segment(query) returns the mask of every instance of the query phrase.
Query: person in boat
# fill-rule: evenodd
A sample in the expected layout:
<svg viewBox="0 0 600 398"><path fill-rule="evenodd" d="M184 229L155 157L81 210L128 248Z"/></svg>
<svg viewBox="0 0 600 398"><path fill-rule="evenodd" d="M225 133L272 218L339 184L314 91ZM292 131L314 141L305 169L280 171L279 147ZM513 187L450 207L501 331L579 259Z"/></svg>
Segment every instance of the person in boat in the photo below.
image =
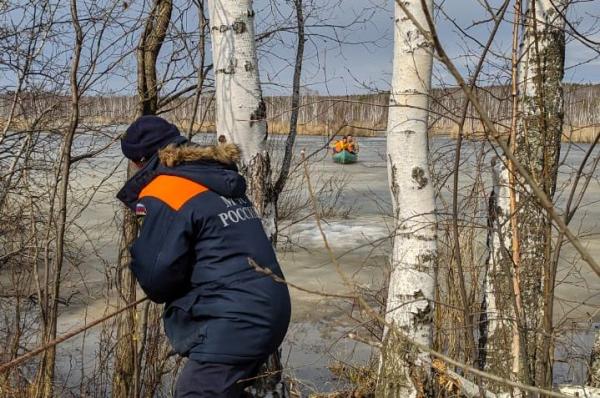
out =
<svg viewBox="0 0 600 398"><path fill-rule="evenodd" d="M280 282L283 275L271 243L264 230L259 216L246 194L246 180L237 172L236 163L240 157L240 150L236 145L224 142L211 146L201 146L191 143L181 136L176 126L157 116L142 116L130 125L121 141L122 153L141 169L125 183L117 197L134 212L141 224L140 234L130 248L131 258L130 268L143 290L152 301L165 304L163 318L165 332L175 352L189 358L177 381L175 397L218 398L235 398L243 396L245 385L239 381L254 378L268 356L276 351L283 340L289 326L291 307L287 285ZM258 272L250 263L250 258L266 271ZM281 279L277 281L266 273L272 273Z"/></svg>
<svg viewBox="0 0 600 398"><path fill-rule="evenodd" d="M341 140L337 140L334 145L333 148L333 152L336 153L342 152L343 150L347 150L348 144L347 136L343 136Z"/></svg>
<svg viewBox="0 0 600 398"><path fill-rule="evenodd" d="M355 140L351 135L348 135L347 138L347 151L348 151L353 154L357 154L359 150L358 144Z"/></svg>

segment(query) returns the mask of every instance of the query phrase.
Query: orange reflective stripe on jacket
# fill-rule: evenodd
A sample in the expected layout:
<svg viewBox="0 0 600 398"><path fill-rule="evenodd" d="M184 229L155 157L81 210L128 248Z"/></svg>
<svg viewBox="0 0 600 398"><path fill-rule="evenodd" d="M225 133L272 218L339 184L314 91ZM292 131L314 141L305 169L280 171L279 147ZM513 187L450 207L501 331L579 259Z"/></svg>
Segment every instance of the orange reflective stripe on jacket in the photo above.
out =
<svg viewBox="0 0 600 398"><path fill-rule="evenodd" d="M179 210L187 201L199 194L209 190L206 187L188 179L182 177L166 175L159 175L150 182L140 193L139 198L148 197L153 197L160 200L175 210Z"/></svg>

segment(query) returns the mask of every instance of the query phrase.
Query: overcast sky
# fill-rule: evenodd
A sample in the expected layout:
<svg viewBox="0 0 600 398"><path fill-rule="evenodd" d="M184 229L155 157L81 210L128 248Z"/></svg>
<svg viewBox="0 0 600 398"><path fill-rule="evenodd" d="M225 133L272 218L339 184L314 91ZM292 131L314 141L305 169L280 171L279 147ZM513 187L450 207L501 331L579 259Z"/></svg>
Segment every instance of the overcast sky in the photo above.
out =
<svg viewBox="0 0 600 398"><path fill-rule="evenodd" d="M345 0L338 6L334 7L326 17L334 24L343 25L353 20L357 15L366 17L364 22L360 22L348 29L344 38L348 44L339 45L329 40L315 39L307 45L303 83L323 94L327 92L338 94L364 92L373 89L387 90L391 76L393 1L377 0ZM475 65L482 50L475 40L486 42L493 24L481 22L489 17L479 0L447 0L437 3L443 11L436 11L436 22L440 37L447 51L461 68L462 73L467 73ZM567 44L565 81L581 83L600 82L598 53L600 46L591 49L569 35ZM510 8L494 42L493 51L497 56L491 56L481 76L481 84L496 84L504 82L509 78L509 68L501 56L510 56L512 8ZM600 41L600 35L595 27L600 16L600 0L573 3L569 12L569 18L589 39ZM286 63L271 54L262 54L261 61L265 91L269 92L286 91L280 85L289 86L292 74L291 66L280 72ZM439 64L435 69L434 84L454 84L453 80ZM264 18L268 18L269 7L265 7L266 0L257 0L254 7L265 14L258 21L259 29ZM322 33L326 30L308 27L308 33ZM492 6L499 6L500 0L491 0ZM293 59L293 52L289 52L286 59ZM460 29L472 36L473 40L468 38ZM288 36L292 43L294 37Z"/></svg>
<svg viewBox="0 0 600 398"><path fill-rule="evenodd" d="M305 88L317 91L322 94L356 94L388 89L391 75L393 11L393 0L303 0L306 8L307 39L302 83ZM261 43L259 50L259 65L265 94L290 94L296 44L295 17L290 0L255 0L256 24L258 34L283 26L292 27ZM492 28L488 12L483 7L484 0L437 0L435 15L437 29L447 52L466 76L474 67L482 50L480 43L486 41ZM123 59L119 58L123 51L133 50L138 42L139 28L134 35L125 34L127 26L139 26L148 12L148 0L130 0L127 7L119 7L114 16L123 25L105 33L105 44L113 47L102 52L99 70L117 60L119 67L114 68L97 80L90 94L119 94L130 95L135 93L135 58L133 52ZM577 0L569 7L569 21L593 44L589 47L570 33L568 37L565 82L600 83L599 63L600 39L600 0ZM166 42L159 57L159 76L166 70L176 69L178 76L166 91L195 84L195 64L198 60L180 59L178 65L169 64L174 46L182 47L180 37L187 35L189 41L185 44L194 47L198 39L198 19L196 9L189 6L189 2L175 0L171 29L173 42ZM44 48L43 54L54 62L55 70L44 75L62 76L52 81L59 89L68 89L68 73L72 51L73 33L69 23L68 2L53 0L57 19L68 22L56 25L61 34ZM509 56L511 48L511 23L513 16L511 4L494 42L489 60L480 76L479 85L506 84L510 78ZM6 57L9 62L0 63L0 87L6 91L16 88L16 70L7 67L16 55L0 54L0 60ZM10 13L0 14L0 27L23 23L33 14L30 3ZM439 64L434 69L434 85L454 85L454 81ZM95 7L96 14L113 0L86 3ZM494 7L501 5L501 0L487 0ZM46 82L41 82L45 89L51 89ZM88 56L89 51L84 51L82 57ZM210 55L210 43L206 48Z"/></svg>

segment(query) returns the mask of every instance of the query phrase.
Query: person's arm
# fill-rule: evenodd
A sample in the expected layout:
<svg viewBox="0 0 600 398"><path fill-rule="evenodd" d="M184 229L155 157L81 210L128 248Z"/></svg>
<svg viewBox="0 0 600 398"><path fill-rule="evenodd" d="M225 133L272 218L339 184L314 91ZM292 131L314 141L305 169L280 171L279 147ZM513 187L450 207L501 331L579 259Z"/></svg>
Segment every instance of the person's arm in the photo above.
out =
<svg viewBox="0 0 600 398"><path fill-rule="evenodd" d="M159 303L171 301L179 297L189 290L190 282L190 275L193 264L193 224L190 216L172 209L158 199L151 197L140 199L136 213L146 212L139 236L131 247L130 252L132 257L131 264L131 269L143 290L152 301Z"/></svg>

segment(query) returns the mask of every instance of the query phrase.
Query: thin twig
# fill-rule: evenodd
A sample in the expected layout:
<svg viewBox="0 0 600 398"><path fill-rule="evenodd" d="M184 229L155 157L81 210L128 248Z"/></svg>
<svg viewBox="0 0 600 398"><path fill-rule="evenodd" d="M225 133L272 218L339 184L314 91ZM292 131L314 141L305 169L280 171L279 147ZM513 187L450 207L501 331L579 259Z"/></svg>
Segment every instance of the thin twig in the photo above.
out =
<svg viewBox="0 0 600 398"><path fill-rule="evenodd" d="M431 30L431 33L422 27L403 2L399 0L395 0L408 17L422 34L432 42L438 54L439 60L444 64L455 79L478 113L486 129L487 135L495 141L501 148L508 159L512 161L518 171L537 198L541 206L546 210L557 226L564 233L585 262L589 265L592 270L600 277L600 265L583 245L577 237L570 229L556 210L552 202L514 155L508 144L503 138L489 118L482 105L474 95L472 91L446 53L437 36L434 25L429 12L424 12L427 19L428 26Z"/></svg>
<svg viewBox="0 0 600 398"><path fill-rule="evenodd" d="M148 300L148 297L144 297L121 308L116 311L96 320L91 323L57 338L21 356L0 365L0 374L18 365L31 359L39 354L44 352L49 349L86 331L127 310Z"/></svg>

